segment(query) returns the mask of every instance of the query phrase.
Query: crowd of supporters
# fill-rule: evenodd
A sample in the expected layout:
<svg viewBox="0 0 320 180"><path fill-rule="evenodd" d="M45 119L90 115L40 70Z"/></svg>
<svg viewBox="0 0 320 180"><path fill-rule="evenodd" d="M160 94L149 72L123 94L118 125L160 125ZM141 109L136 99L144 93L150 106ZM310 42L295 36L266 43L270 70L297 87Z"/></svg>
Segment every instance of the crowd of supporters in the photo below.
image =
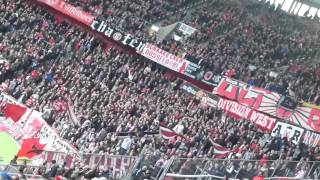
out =
<svg viewBox="0 0 320 180"><path fill-rule="evenodd" d="M157 150L153 152L147 151L133 176L137 179L149 179L156 176L173 156L191 159L175 163L171 172L189 172L195 164L191 158L220 158L215 152L215 145L219 145L229 152L222 158L253 160L259 160L254 162L223 164L212 162L209 167L198 167L211 174L225 176L234 173L230 168L246 167L238 174L245 176L250 172L252 177L261 174L268 176L275 166L284 171L286 176L303 178L308 176L306 169L318 168L305 161L320 161L320 147L309 147L302 143L295 144L285 137L274 137L260 131L255 125L245 121L235 121L218 110L201 103L198 98L186 95L179 87L182 81L174 77L172 73L141 57L123 52L64 22L60 22L53 16L40 8L22 0L10 0L0 5L0 32L1 88L24 104L44 113L44 117L51 126L58 131L60 136L78 148L80 152L116 155L139 155L144 148ZM283 94L288 93L304 100L318 102L317 64L306 65L303 71L297 64L316 57L315 44L319 37L311 37L310 32L295 28L296 17L288 16L279 11L269 17L274 19L273 24L268 23L268 19L262 22L253 20L254 12L267 7L257 5L252 11L231 6L216 0L212 6L201 6L192 13L191 21L187 22L196 27L199 31L189 38L190 43L178 43L170 40L157 44L173 53L184 51L187 59L221 74L232 71L232 77L245 81L252 80L252 85L264 87L273 87L273 90ZM127 32L131 32L138 37L144 37L145 24L153 22L156 17L165 17L168 13L177 11L194 1L118 1L105 3L107 15L103 16ZM62 175L69 179L78 178L89 172L93 174L90 178L105 174L107 170L98 168L80 173L84 166L77 165L68 172L55 170L50 176ZM103 1L69 1L99 15L99 8ZM159 134L160 124L182 135L170 140L164 140ZM270 75L270 71L277 73L275 69L284 66L290 67L284 74ZM68 115L65 104L72 105L77 118L74 119ZM298 161L290 166L286 160ZM206 45L194 47L197 43ZM266 163L270 160L277 160L276 162Z"/></svg>
<svg viewBox="0 0 320 180"><path fill-rule="evenodd" d="M231 1L204 1L191 10L185 7L195 5L195 1L179 1L175 2L163 1L134 1L134 3L123 1L111 1L104 5L103 1L90 1L93 6L87 6L87 1L74 3L111 24L117 24L117 28L144 40L153 42L169 52L183 56L188 60L199 64L206 70L211 70L218 74L225 75L241 80L250 84L291 96L298 100L308 101L316 104L320 103L318 88L319 70L318 64L314 62L319 44L319 27L311 26L315 23L305 18L289 15L281 10L281 6L275 7L262 2L258 3L246 2L242 5L236 4ZM170 38L158 43L157 38L148 36L149 29L152 24L168 25L178 21L184 22L198 30L190 36L186 38L181 43ZM170 20L161 20L165 17ZM305 62L312 63L306 66Z"/></svg>

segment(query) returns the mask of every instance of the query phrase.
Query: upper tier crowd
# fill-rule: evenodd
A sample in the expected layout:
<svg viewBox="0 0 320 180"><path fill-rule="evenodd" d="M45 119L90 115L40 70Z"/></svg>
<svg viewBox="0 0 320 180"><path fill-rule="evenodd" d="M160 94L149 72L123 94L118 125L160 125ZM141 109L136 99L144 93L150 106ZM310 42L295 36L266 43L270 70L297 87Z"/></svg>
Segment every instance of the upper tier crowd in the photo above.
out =
<svg viewBox="0 0 320 180"><path fill-rule="evenodd" d="M299 101L305 101L320 105L319 86L320 69L319 65L315 60L319 55L317 51L319 47L319 24L311 20L287 14L281 10L281 6L275 7L262 1L253 3L243 1L244 5L235 4L231 1L216 0L212 1L204 1L198 4L192 0L181 0L171 1L167 0L151 1L118 1L86 0L78 1L68 0L73 4L108 22L112 26L143 40L156 44L163 49L187 59L202 66L204 70L211 70L218 74L225 75L247 82L252 85L262 87L283 94L288 95ZM179 21L198 29L192 35L179 42L169 38L159 42L155 36L149 36L149 29L152 25L165 26Z"/></svg>
<svg viewBox="0 0 320 180"><path fill-rule="evenodd" d="M250 179L257 175L270 176L275 167L279 176L286 176L302 178L309 177L313 178L317 167L305 161L320 160L320 147L309 147L302 143L295 144L285 137L274 137L260 131L255 125L245 121L235 121L218 110L200 103L198 98L186 95L179 87L182 82L169 71L139 56L119 51L112 44L100 41L89 34L57 19L46 11L23 0L9 0L0 4L0 32L1 88L22 103L43 113L46 121L59 132L60 136L67 140L83 153L103 153L113 155L139 155L143 149L156 149L145 154L139 168L133 175L135 179L151 179L165 166L169 158L175 156L187 158L213 158L222 157L215 152L215 143L230 151L224 158L234 159L257 160L257 163L245 164L234 163L220 165L214 162L205 170L214 175L221 176L232 176L239 165L245 167L241 175ZM233 77L243 80L254 79L254 85L265 86L271 83L277 84L282 93L293 92L298 98L313 100L317 97L317 80L312 72L308 75L308 68L317 68L313 63L302 71L298 65L296 73L288 72L284 75L274 77L269 75L269 70L314 58L316 53L314 48L315 38L310 38L307 31L293 31L295 18L276 12L281 16L271 25L251 20L250 11L228 5L216 0L212 6L201 6L192 13L193 24L200 30L189 39L190 43L176 43L170 40L165 44L157 44L173 53L185 50L185 58L221 73L233 68L234 73ZM116 23L126 31L135 30L136 26L140 26L142 38L145 23L153 22L155 16L165 17L170 12L178 11L194 1L160 1L118 1L105 4L106 18L111 18L109 22L118 22L115 16L124 22ZM53 171L52 168L43 173L50 176L62 175L69 179L76 179L83 176L90 178L102 176L103 168L79 172L79 166L63 171ZM180 173L192 173L195 163L188 161L177 162L171 172ZM163 139L159 134L160 124L174 130L182 135L168 141ZM99 15L99 8L93 8L93 2L99 7L101 0L93 1L77 1L76 4ZM79 122L75 123L66 111L66 104L71 104ZM210 39L206 46L187 46L193 43L205 43L204 39ZM291 164L284 160L298 161ZM315 91L306 91L313 87ZM271 163L267 160L278 160ZM258 9L266 7L254 6Z"/></svg>

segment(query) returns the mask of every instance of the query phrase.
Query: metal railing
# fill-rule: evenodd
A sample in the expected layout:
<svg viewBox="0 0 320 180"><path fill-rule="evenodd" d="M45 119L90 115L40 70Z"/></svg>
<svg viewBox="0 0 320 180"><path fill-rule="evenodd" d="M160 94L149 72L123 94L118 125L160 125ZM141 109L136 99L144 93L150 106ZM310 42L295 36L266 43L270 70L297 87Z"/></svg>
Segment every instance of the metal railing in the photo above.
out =
<svg viewBox="0 0 320 180"><path fill-rule="evenodd" d="M262 176L266 179L272 179L285 177L288 179L320 179L320 161L288 161L279 159L274 161L258 160L252 160L230 159L229 160L223 159L208 159L194 158L190 159L178 158L174 158L171 164L165 170L162 175L160 179L164 179L165 177L169 177L173 179L223 179L227 176L230 179L251 179L256 176Z"/></svg>
<svg viewBox="0 0 320 180"><path fill-rule="evenodd" d="M168 178L175 180L190 179L202 180L223 179L227 177L234 180L251 179L256 176L262 176L266 179L279 179L283 178L290 179L320 179L320 161L306 161L302 160L298 161L291 161L279 159L273 161L263 160L224 159L192 158L181 158L171 157L161 168L151 173L150 179L162 180ZM92 168L98 164L103 165L108 168L113 168L112 177L114 179L122 179L131 180L136 179L135 175L148 165L153 167L157 166L154 162L153 152L145 148L139 157L120 156L96 155L90 155L90 160L86 159L86 154L80 161L86 165L88 165ZM37 166L13 165L7 165L5 171L6 171L13 175L19 173L19 169L24 166L24 175L40 175L39 170L45 171L43 167ZM127 158L134 158L132 162ZM48 168L51 164L47 164ZM58 157L57 155L53 157Z"/></svg>
<svg viewBox="0 0 320 180"><path fill-rule="evenodd" d="M27 175L41 174L47 171L52 165L52 161L55 160L59 167L65 167L69 168L75 166L80 166L78 165L86 166L92 169L98 168L102 165L104 169L109 169L112 179L124 179L132 170L134 166L137 162L138 158L137 156L122 156L118 155L98 154L78 154L77 156L73 154L69 154L58 152L43 152L39 158L33 160L37 162L38 166L28 165L23 165L24 161L18 161L18 164L10 165L0 165L5 167L5 171L12 173L19 173L19 169L22 168L24 169L24 174ZM41 170L41 172L38 171Z"/></svg>

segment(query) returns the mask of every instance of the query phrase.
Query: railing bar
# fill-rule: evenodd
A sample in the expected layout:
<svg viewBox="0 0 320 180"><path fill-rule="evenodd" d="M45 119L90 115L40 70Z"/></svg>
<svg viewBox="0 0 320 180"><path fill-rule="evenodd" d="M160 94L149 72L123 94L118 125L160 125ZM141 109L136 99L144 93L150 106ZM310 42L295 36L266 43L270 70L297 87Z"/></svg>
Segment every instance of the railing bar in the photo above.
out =
<svg viewBox="0 0 320 180"><path fill-rule="evenodd" d="M237 178L244 165L244 162L242 160L243 163L240 168L235 177L233 178Z"/></svg>
<svg viewBox="0 0 320 180"><path fill-rule="evenodd" d="M167 172L171 166L175 158L173 157L171 157L169 162L168 163L165 167L164 170L159 178L159 180L163 180L165 176L167 173Z"/></svg>
<svg viewBox="0 0 320 180"><path fill-rule="evenodd" d="M309 177L312 170L316 162L313 162L313 163L309 171L308 172L307 177Z"/></svg>
<svg viewBox="0 0 320 180"><path fill-rule="evenodd" d="M277 165L273 171L273 172L270 177L273 177L280 164L281 163L277 163ZM280 162L278 161L282 158L282 154L281 154L278 159L277 162Z"/></svg>
<svg viewBox="0 0 320 180"><path fill-rule="evenodd" d="M205 171L207 167L210 162L208 159L206 163L205 164L205 165L202 170L200 174L202 174L200 175L204 174L204 170ZM198 180L201 180L200 176L199 178L198 176Z"/></svg>

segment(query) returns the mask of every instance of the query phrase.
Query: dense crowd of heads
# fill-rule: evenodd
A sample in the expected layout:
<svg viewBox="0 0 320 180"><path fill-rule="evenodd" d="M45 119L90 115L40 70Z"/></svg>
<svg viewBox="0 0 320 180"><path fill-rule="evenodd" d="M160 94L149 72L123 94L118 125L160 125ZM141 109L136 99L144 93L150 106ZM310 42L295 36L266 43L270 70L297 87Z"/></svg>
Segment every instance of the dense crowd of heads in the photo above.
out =
<svg viewBox="0 0 320 180"><path fill-rule="evenodd" d="M313 148L301 143L295 144L285 137L273 137L262 132L248 121L236 121L214 108L209 107L201 103L198 98L186 95L179 87L181 80L175 78L165 69L138 56L118 51L109 44L103 43L92 36L58 20L47 12L22 0L12 1L0 5L0 48L1 72L0 77L2 89L26 105L44 113L44 117L49 124L58 131L60 136L67 140L83 153L103 153L113 155L139 155L143 149L158 149L154 152L148 151L134 176L138 179L155 177L161 168L165 166L169 158L175 156L186 158L216 158L213 141L231 151L226 158L233 159L258 160L261 162L244 165L254 169L259 173L264 169L275 168L273 163L264 163L269 160L277 160L279 169L288 160L300 161L300 165L291 166L291 175L311 167L306 161L320 160L320 147ZM313 73L317 68L313 64L302 71L300 66L292 67L296 64L314 58L316 53L314 44L316 39L306 32L295 29L295 17L290 17L280 12L270 18L280 17L271 26L267 19L263 22L253 19L253 13L265 7L255 6L251 12L241 7L230 7L218 0L210 6L201 6L191 12L192 16L188 22L199 30L188 39L188 43L178 43L170 40L158 45L173 53L184 51L187 59L222 74L228 70L234 70L232 77L246 81L253 79L256 86L271 87L280 93L292 93L305 100L313 101L318 98L318 85ZM103 18L108 18L126 32L142 32L134 35L140 38L144 37L145 24L152 22L156 16L165 17L167 13L174 12L193 1L178 1L123 1L107 2L105 12L109 13ZM182 135L168 141L161 138L159 131L160 124L177 131ZM103 1L90 1L90 6L84 6L87 1L70 1L100 16L99 7ZM193 165L188 161L178 162L173 172L181 172ZM75 123L66 111L64 104L71 104L79 122ZM228 165L216 167L218 163L208 166L207 172L228 174L218 169ZM291 67L282 75L274 69L284 66ZM269 75L271 70L279 76ZM71 179L71 173L64 176ZM172 4L178 4L174 9ZM233 166L240 166L238 162ZM193 46L199 43L203 45Z"/></svg>
<svg viewBox="0 0 320 180"><path fill-rule="evenodd" d="M320 103L318 93L319 65L315 61L318 54L317 50L319 46L319 26L307 18L288 15L281 10L281 5L277 8L264 3L246 3L242 5L236 4L231 1L204 1L192 9L185 8L195 4L192 0L172 2L166 1L134 1L134 3L123 1L111 1L104 5L103 1L91 1L95 6L87 6L87 2L80 1L75 4L92 13L111 24L117 24L116 28L149 42L155 43L162 48L170 52L184 57L188 60L201 65L206 70L211 70L218 74L225 75L241 80L255 86L266 88L279 93L291 96L298 101L302 100L314 103ZM169 38L159 42L155 36L150 37L148 32L152 24L165 26L179 21L183 22L197 29L195 33L179 42ZM150 6L154 8L145 8Z"/></svg>

